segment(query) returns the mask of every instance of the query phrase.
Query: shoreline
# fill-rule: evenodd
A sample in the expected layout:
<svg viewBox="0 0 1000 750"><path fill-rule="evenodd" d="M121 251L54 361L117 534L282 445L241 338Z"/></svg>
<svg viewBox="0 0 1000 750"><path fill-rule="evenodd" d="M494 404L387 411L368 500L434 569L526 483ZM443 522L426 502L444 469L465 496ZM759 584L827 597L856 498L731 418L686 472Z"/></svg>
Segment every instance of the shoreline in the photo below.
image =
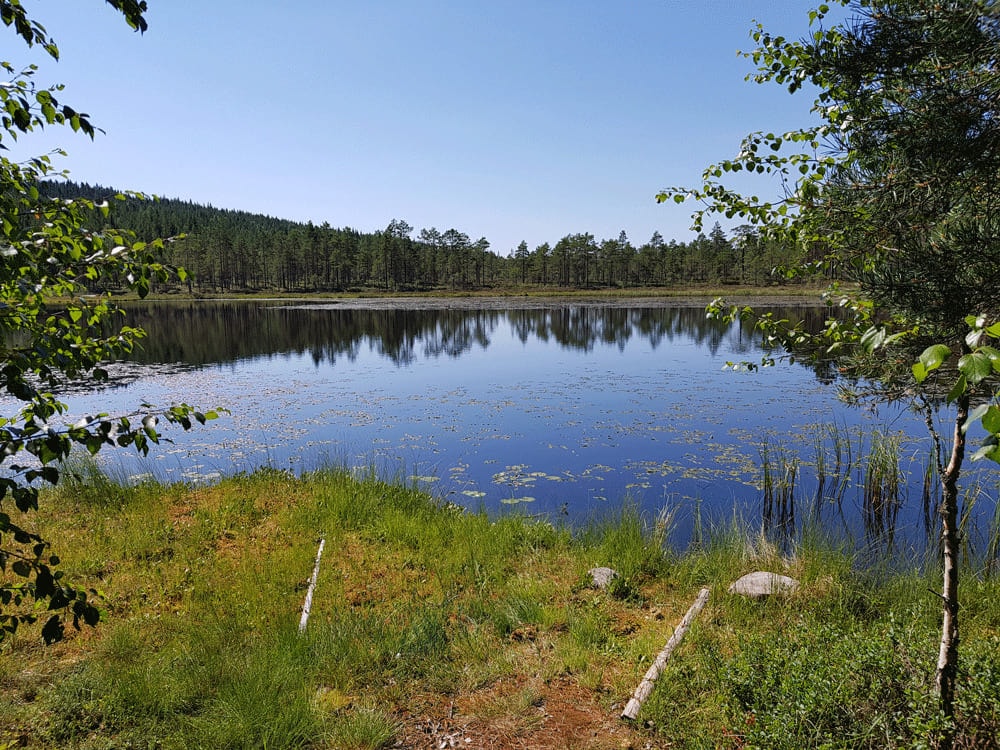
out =
<svg viewBox="0 0 1000 750"><path fill-rule="evenodd" d="M376 292L329 294L324 293L278 294L261 295L253 294L200 295L172 294L151 296L142 301L169 302L254 302L277 303L292 306L326 307L344 309L446 309L469 310L532 309L569 305L611 308L635 308L705 307L714 300L721 297L731 304L768 307L815 306L822 304L820 297L825 288L805 287L793 290L752 288L669 290L642 289L593 291L589 290L520 292L510 291L380 293Z"/></svg>

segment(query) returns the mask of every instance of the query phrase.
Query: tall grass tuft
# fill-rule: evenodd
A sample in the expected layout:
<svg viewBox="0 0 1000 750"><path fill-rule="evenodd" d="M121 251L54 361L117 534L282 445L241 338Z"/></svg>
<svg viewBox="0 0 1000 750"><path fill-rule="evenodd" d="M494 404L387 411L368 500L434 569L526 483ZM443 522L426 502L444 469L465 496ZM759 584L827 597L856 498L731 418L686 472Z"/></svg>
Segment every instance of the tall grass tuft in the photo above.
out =
<svg viewBox="0 0 1000 750"><path fill-rule="evenodd" d="M987 577L991 577L1000 571L1000 500L995 500L994 505L994 512L988 528L986 550L984 558L984 569Z"/></svg>
<svg viewBox="0 0 1000 750"><path fill-rule="evenodd" d="M225 748L294 748L308 746L321 731L321 721L313 708L308 651L297 637L297 632L292 628L286 627L228 655L219 666L219 680L202 708L188 720L187 734L190 746Z"/></svg>
<svg viewBox="0 0 1000 750"><path fill-rule="evenodd" d="M380 709L368 707L357 707L334 717L326 734L330 746L344 750L381 750L392 746L396 733L396 724L391 715Z"/></svg>
<svg viewBox="0 0 1000 750"><path fill-rule="evenodd" d="M876 431L872 436L868 457L864 467L863 498L863 517L866 535L873 549L884 546L887 551L892 551L896 529L896 522L901 502L900 436Z"/></svg>
<svg viewBox="0 0 1000 750"><path fill-rule="evenodd" d="M854 467L854 452L850 437L844 434L844 429L835 424L825 425L826 436L830 443L833 456L833 465L830 473L833 480L831 490L824 498L839 508L841 508L845 494L851 483L850 477Z"/></svg>
<svg viewBox="0 0 1000 750"><path fill-rule="evenodd" d="M776 532L784 544L789 544L795 532L795 500L796 482L799 470L799 456L782 449L774 449L766 439L759 448L761 471L762 497L762 515L764 528L767 533Z"/></svg>
<svg viewBox="0 0 1000 750"><path fill-rule="evenodd" d="M921 502L925 534L928 550L935 550L933 557L937 559L939 555L938 551L940 546L938 511L941 501L941 486L937 464L932 450L928 457L923 476L921 495Z"/></svg>
<svg viewBox="0 0 1000 750"><path fill-rule="evenodd" d="M74 453L59 466L61 475L59 487L54 491L59 496L75 502L100 508L121 507L134 499L143 487L159 487L158 483L150 479L137 484L124 474L109 473L108 469L100 466L94 458L86 454Z"/></svg>
<svg viewBox="0 0 1000 750"><path fill-rule="evenodd" d="M651 529L635 504L626 502L617 516L593 525L582 535L583 542L595 550L594 563L614 568L627 587L668 572L671 556L662 541L667 529L657 530L657 524L668 521L660 515Z"/></svg>

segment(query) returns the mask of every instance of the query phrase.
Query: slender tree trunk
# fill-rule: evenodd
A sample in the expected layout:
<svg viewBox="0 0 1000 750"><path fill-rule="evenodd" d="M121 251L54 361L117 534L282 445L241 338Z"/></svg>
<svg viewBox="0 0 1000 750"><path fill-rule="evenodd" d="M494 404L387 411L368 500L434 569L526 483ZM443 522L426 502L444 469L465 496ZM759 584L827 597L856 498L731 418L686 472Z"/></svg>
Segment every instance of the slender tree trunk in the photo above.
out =
<svg viewBox="0 0 1000 750"><path fill-rule="evenodd" d="M959 577L958 566L959 544L958 521L958 481L964 459L965 439L963 428L968 417L970 399L966 393L958 398L951 456L948 464L942 475L943 495L939 511L942 519L941 533L943 568L942 600L943 604L942 630L935 682L942 711L949 719L953 716L955 691L957 676L959 637L958 618L959 608L958 589ZM942 747L950 748L953 742L950 730L943 740Z"/></svg>

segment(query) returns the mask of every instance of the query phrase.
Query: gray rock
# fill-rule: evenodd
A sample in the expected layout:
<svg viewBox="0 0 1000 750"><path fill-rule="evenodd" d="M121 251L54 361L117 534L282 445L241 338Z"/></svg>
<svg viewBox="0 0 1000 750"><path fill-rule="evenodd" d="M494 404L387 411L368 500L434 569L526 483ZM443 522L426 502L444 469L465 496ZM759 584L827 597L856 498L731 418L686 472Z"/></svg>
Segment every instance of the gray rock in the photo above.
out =
<svg viewBox="0 0 1000 750"><path fill-rule="evenodd" d="M743 576L734 582L728 589L730 593L757 599L764 598L774 594L792 594L800 585L798 581L785 575L762 571L757 571Z"/></svg>
<svg viewBox="0 0 1000 750"><path fill-rule="evenodd" d="M604 589L608 587L612 580L618 576L617 572L613 569L608 567L596 567L589 570L588 572L591 577L592 585L598 589Z"/></svg>

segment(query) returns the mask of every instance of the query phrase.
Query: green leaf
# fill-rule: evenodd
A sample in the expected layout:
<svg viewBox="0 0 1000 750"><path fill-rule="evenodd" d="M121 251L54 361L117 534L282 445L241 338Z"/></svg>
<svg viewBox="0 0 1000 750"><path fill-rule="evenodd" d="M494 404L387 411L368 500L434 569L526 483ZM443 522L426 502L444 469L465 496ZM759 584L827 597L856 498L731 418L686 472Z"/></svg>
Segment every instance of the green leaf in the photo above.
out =
<svg viewBox="0 0 1000 750"><path fill-rule="evenodd" d="M946 399L947 403L951 404L965 393L967 389L967 380L965 374L960 374L955 384L949 393Z"/></svg>
<svg viewBox="0 0 1000 750"><path fill-rule="evenodd" d="M28 578L31 574L31 565L26 561L22 560L18 560L13 563L11 567L14 573L21 577Z"/></svg>
<svg viewBox="0 0 1000 750"><path fill-rule="evenodd" d="M886 332L884 327L875 328L871 327L863 334L860 340L860 346L866 353L870 354L882 346L886 338Z"/></svg>
<svg viewBox="0 0 1000 750"><path fill-rule="evenodd" d="M961 357L958 364L958 369L966 378L970 384L975 385L991 375L993 372L993 365L990 359L983 353L976 351Z"/></svg>
<svg viewBox="0 0 1000 750"><path fill-rule="evenodd" d="M988 404L981 404L973 409L969 414L961 429L963 434L967 432L968 428L977 420L983 417L987 412L990 407Z"/></svg>
<svg viewBox="0 0 1000 750"><path fill-rule="evenodd" d="M987 458L996 462L1000 462L1000 442L995 435L989 435L983 442L982 446L971 456L971 461L978 461L984 458Z"/></svg>
<svg viewBox="0 0 1000 750"><path fill-rule="evenodd" d="M54 615L48 619L43 627L42 632L42 636L46 644L50 645L59 641L64 637L64 630L60 615Z"/></svg>
<svg viewBox="0 0 1000 750"><path fill-rule="evenodd" d="M982 417L982 423L985 430L990 433L995 435L1000 433L1000 409L995 405L989 405Z"/></svg>
<svg viewBox="0 0 1000 750"><path fill-rule="evenodd" d="M935 344L925 349L923 353L919 356L919 360L924 366L927 372L935 370L945 361L951 356L951 349L943 344Z"/></svg>
<svg viewBox="0 0 1000 750"><path fill-rule="evenodd" d="M35 599L51 597L55 592L55 585L53 577L50 571L46 567L42 566L39 570L36 578Z"/></svg>
<svg viewBox="0 0 1000 750"><path fill-rule="evenodd" d="M976 351L978 351L987 357L991 361L994 371L1000 372L1000 350L989 346L982 346Z"/></svg>

